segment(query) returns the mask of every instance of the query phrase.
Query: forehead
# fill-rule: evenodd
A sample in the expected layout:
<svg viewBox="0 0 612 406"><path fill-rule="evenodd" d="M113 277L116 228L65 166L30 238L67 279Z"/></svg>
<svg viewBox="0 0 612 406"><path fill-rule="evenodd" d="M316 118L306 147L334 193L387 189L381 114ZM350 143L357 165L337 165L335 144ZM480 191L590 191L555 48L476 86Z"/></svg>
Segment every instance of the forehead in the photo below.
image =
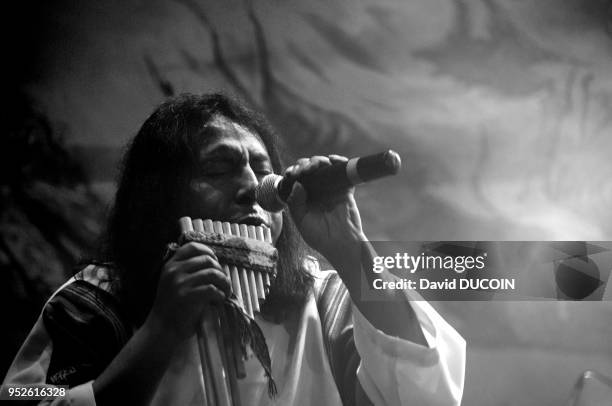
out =
<svg viewBox="0 0 612 406"><path fill-rule="evenodd" d="M207 136L203 143L200 151L200 155L207 155L214 152L221 152L225 150L248 150L250 154L256 154L268 157L268 152L260 137L245 127L230 120L222 116L216 116L208 125L206 130Z"/></svg>

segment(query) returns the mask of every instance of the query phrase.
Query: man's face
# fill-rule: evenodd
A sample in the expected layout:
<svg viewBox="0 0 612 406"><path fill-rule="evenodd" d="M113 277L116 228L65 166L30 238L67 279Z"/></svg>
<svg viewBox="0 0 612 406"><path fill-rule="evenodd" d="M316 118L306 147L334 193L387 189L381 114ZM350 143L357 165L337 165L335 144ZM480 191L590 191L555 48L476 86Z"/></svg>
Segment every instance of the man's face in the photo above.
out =
<svg viewBox="0 0 612 406"><path fill-rule="evenodd" d="M243 127L219 115L211 123L209 132L213 134L200 149L198 159L198 169L190 184L190 207L194 208L192 215L201 218L253 225L265 225L271 228L274 243L282 230L282 215L278 213L270 213L262 209L255 201L255 189L264 176L274 172L267 150L259 137Z"/></svg>

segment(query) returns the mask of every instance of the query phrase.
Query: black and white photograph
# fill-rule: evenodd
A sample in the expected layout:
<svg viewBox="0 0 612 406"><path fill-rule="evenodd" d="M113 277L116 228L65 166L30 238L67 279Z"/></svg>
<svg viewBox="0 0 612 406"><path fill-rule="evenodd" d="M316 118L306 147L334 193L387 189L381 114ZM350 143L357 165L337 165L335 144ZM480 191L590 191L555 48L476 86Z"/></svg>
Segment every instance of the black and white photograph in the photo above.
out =
<svg viewBox="0 0 612 406"><path fill-rule="evenodd" d="M361 406L611 406L612 402L612 0L70 0L7 2L2 27L6 127L0 140L0 327L0 400L8 405Z"/></svg>

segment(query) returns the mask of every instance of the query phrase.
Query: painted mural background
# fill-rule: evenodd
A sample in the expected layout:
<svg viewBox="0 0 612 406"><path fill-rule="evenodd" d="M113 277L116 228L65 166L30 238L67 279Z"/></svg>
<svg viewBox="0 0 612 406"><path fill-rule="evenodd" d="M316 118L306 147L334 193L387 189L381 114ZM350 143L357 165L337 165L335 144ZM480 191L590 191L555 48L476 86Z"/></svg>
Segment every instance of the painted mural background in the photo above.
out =
<svg viewBox="0 0 612 406"><path fill-rule="evenodd" d="M15 78L5 80L17 96L4 146L0 262L6 280L3 305L19 302L26 315L6 314L15 326L9 338L18 343L44 300L69 272L69 267L85 253L93 253L104 210L112 197L115 169L123 147L154 107L166 97L183 92L230 91L262 109L286 139L292 157L336 153L352 156L392 148L401 153L404 165L400 175L359 189L357 195L369 238L383 240L612 240L612 2L601 0L459 0L279 1L117 0L104 2L66 1L35 4L15 11L23 45L13 45ZM567 399L572 385L583 370L595 369L612 377L612 306L606 301L593 303L443 303L438 307L467 339L469 347L465 405L555 405ZM15 33L4 34L12 44L21 42ZM8 363L14 353L2 357Z"/></svg>

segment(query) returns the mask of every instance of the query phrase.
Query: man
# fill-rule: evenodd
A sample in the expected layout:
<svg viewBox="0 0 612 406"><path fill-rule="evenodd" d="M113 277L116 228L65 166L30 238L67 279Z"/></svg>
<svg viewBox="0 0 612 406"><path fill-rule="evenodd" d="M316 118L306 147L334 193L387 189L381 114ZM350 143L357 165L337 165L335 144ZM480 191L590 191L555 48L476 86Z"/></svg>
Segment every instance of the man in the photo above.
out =
<svg viewBox="0 0 612 406"><path fill-rule="evenodd" d="M223 95L183 96L162 104L143 125L126 154L113 210L109 220L102 263L89 266L51 298L7 375L5 383L50 383L71 385L70 397L88 404L146 404L201 404L203 399L199 378L199 366L194 333L205 305L223 302L230 293L230 284L211 248L201 243L184 244L168 259L164 258L166 244L178 238L177 219L186 216L270 227L279 255L278 274L261 315L255 317L268 342L278 392L277 399L269 399L262 367L253 359L246 361L247 377L239 382L242 404L338 405L343 404L459 404L462 395L465 357L465 341L424 301L410 302L403 292L379 290L377 301L360 301L360 279L367 275L363 266L375 253L361 248L366 240L352 190L345 190L314 204L298 181L304 176L343 158L338 156L302 158L285 170L283 175L297 181L288 200L289 214L266 213L255 201L255 188L266 174L283 172L274 134L262 117ZM308 271L302 264L307 249L301 238L334 266L336 272ZM392 278L386 271L381 277Z"/></svg>

